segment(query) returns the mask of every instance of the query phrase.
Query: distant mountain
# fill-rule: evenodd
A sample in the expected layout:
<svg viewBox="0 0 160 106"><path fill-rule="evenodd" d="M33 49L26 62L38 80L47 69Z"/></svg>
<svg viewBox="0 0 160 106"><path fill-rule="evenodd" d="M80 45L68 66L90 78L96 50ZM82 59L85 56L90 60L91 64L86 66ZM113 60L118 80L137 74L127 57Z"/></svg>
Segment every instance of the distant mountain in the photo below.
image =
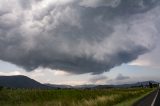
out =
<svg viewBox="0 0 160 106"><path fill-rule="evenodd" d="M68 88L79 89L99 89L114 88L128 88L135 87L139 87L143 85L144 87L149 85L149 82L151 82L153 84L158 84L158 82L153 81L143 81L145 82L140 82L129 84L114 85L96 85L92 84L80 85L73 86L67 85L63 85L49 84L44 84L47 86L51 86L49 87L64 89Z"/></svg>
<svg viewBox="0 0 160 106"><path fill-rule="evenodd" d="M73 88L73 86L67 85L63 85L51 84L44 84L44 85L54 88L62 88L60 89L69 88Z"/></svg>
<svg viewBox="0 0 160 106"><path fill-rule="evenodd" d="M158 82L154 81L143 81L145 82L140 82L129 84L113 85L98 85L94 88L125 88L138 87L143 86L144 87L149 85L149 82L153 84L158 84Z"/></svg>
<svg viewBox="0 0 160 106"><path fill-rule="evenodd" d="M0 86L12 88L39 88L48 89L52 87L49 87L38 82L32 79L25 76L19 75L15 76L0 76Z"/></svg>
<svg viewBox="0 0 160 106"><path fill-rule="evenodd" d="M13 88L25 88L29 89L32 88L39 89L37 88L44 89L60 89L58 88L63 89L69 88L76 89L95 89L116 88L123 88L138 87L144 85L142 86L146 86L150 84L148 83L151 82L153 84L158 84L158 82L153 81L147 81L141 82L130 84L114 85L91 85L93 84L87 85L80 85L76 86L64 85L48 84L42 84L32 79L25 76L19 75L15 76L0 76L0 86L4 87Z"/></svg>
<svg viewBox="0 0 160 106"><path fill-rule="evenodd" d="M96 87L98 85L87 84L89 85L85 84L87 85L78 85L74 86L68 85L63 85L49 84L45 84L46 86L50 86L50 87L64 89L68 89L72 88L73 89L84 89Z"/></svg>
<svg viewBox="0 0 160 106"><path fill-rule="evenodd" d="M153 84L158 84L158 82L152 81L142 81L144 82L139 82L131 84L126 84L120 85L116 85L116 87L133 87L144 86L148 86L149 84L149 82Z"/></svg>
<svg viewBox="0 0 160 106"><path fill-rule="evenodd" d="M85 88L83 89L88 88L93 88L97 86L98 85L89 84L85 84L87 85L82 85L72 86L75 88Z"/></svg>

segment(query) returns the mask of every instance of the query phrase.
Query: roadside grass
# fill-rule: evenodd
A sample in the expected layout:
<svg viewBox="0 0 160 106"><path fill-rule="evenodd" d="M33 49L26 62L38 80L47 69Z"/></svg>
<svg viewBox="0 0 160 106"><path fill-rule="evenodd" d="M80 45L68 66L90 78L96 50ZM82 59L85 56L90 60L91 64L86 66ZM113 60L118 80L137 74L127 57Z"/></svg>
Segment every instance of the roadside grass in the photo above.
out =
<svg viewBox="0 0 160 106"><path fill-rule="evenodd" d="M67 90L45 90L31 89L22 89L12 90L4 89L0 91L0 106L130 106L127 104L131 104L150 92L154 90L153 89L147 88L125 88L121 89L105 89L85 90L77 90L73 89Z"/></svg>

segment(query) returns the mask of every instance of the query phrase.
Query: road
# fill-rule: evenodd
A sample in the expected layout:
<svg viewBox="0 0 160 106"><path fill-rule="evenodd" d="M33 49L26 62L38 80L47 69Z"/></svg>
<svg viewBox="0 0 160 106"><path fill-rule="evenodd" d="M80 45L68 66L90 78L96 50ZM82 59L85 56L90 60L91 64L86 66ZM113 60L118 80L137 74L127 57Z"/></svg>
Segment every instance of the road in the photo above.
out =
<svg viewBox="0 0 160 106"><path fill-rule="evenodd" d="M154 106L160 106L160 90L159 88L158 94L156 98Z"/></svg>
<svg viewBox="0 0 160 106"><path fill-rule="evenodd" d="M132 106L160 106L160 94L159 89L155 91L146 96L139 101Z"/></svg>

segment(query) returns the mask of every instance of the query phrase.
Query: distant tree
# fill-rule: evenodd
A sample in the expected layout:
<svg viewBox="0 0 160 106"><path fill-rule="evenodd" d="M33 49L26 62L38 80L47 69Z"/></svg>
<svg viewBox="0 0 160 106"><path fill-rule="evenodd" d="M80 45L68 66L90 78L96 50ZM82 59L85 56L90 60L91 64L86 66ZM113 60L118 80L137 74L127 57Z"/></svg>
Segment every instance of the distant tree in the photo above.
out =
<svg viewBox="0 0 160 106"><path fill-rule="evenodd" d="M141 83L140 87L143 88L145 86Z"/></svg>
<svg viewBox="0 0 160 106"><path fill-rule="evenodd" d="M3 86L0 86L0 92L3 88Z"/></svg>
<svg viewBox="0 0 160 106"><path fill-rule="evenodd" d="M149 87L152 88L153 86L151 82L149 82Z"/></svg>

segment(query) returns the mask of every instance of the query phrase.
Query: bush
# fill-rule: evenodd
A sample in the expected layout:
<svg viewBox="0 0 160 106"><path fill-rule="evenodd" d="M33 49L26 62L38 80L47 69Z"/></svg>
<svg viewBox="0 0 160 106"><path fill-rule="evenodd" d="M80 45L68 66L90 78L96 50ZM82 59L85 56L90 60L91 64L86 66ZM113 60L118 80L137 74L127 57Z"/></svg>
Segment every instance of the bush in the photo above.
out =
<svg viewBox="0 0 160 106"><path fill-rule="evenodd" d="M0 92L3 88L3 86L0 86Z"/></svg>

